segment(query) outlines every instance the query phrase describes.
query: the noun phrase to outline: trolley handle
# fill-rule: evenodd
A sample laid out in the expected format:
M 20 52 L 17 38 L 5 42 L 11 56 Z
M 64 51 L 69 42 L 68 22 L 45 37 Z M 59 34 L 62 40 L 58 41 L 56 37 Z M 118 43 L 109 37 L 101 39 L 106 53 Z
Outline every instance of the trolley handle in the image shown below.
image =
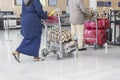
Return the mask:
M 45 25 L 47 20 L 48 19 L 42 19 L 41 22 L 44 26 Z

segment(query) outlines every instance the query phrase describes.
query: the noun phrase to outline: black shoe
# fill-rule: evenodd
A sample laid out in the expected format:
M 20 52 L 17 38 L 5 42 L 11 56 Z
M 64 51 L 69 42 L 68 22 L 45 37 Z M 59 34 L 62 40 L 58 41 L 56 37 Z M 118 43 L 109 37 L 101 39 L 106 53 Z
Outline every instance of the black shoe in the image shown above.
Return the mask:
M 80 48 L 82 49 L 78 49 L 78 51 L 83 51 L 88 49 L 86 48 Z

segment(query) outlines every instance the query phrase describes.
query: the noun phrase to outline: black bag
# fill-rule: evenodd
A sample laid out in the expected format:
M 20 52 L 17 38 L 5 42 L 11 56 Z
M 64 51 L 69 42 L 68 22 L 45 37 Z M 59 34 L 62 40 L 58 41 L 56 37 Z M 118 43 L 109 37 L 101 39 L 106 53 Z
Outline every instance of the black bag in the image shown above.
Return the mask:
M 112 40 L 112 32 L 113 32 L 112 28 L 108 28 L 107 30 L 106 28 L 106 33 L 107 41 L 111 42 Z

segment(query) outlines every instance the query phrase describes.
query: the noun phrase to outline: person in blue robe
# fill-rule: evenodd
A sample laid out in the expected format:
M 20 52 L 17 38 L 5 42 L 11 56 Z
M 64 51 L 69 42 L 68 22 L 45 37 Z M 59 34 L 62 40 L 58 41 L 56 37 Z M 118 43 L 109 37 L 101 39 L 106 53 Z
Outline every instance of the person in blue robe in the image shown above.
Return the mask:
M 21 23 L 21 33 L 23 37 L 23 39 L 21 43 L 16 50 L 12 53 L 15 58 L 18 62 L 20 62 L 19 57 L 20 53 L 31 56 L 33 56 L 33 59 L 36 61 L 42 60 L 39 56 L 39 50 L 41 41 L 42 27 L 41 19 L 47 19 L 47 15 L 43 10 L 42 6 L 39 0 L 22 0 L 22 8 Z

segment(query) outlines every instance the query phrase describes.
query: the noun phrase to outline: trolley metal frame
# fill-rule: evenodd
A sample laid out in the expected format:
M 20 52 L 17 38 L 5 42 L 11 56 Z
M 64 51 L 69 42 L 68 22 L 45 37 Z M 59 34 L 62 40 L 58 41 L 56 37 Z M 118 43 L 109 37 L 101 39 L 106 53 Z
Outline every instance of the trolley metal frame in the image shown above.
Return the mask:
M 52 23 L 54 24 L 49 23 L 51 24 L 45 22 L 44 20 L 43 23 L 44 27 L 45 25 L 45 41 L 46 47 L 45 48 L 41 50 L 41 54 L 44 56 L 46 56 L 50 53 L 52 52 L 57 55 L 57 59 L 62 59 L 64 54 L 65 54 L 65 49 L 63 48 L 62 37 L 62 28 L 60 18 L 60 13 L 59 15 L 60 10 L 58 9 L 56 9 L 58 19 L 58 23 Z M 50 42 L 50 44 L 48 44 L 48 33 L 47 35 L 48 31 L 48 27 L 49 25 L 52 26 L 53 29 L 56 28 L 59 28 L 60 32 L 60 38 L 59 45 L 56 41 L 54 42 Z M 70 49 L 72 50 L 69 52 L 68 51 L 69 56 L 70 56 L 74 55 L 71 53 L 77 49 L 77 46 L 74 47 Z M 57 26 L 58 26 L 59 27 L 57 27 Z M 77 52 L 76 51 L 76 53 L 77 53 Z M 76 55 L 76 54 L 75 53 L 75 55 Z
M 97 49 L 98 47 L 102 47 L 104 46 L 99 46 L 98 43 L 98 26 L 97 19 L 98 21 L 97 16 L 98 13 L 96 11 L 96 15 L 94 17 L 96 24 L 96 37 L 94 38 L 85 38 L 83 39 L 88 39 L 95 40 L 95 43 L 93 43 L 94 47 L 94 49 Z M 92 30 L 93 30 L 93 29 L 92 28 Z

